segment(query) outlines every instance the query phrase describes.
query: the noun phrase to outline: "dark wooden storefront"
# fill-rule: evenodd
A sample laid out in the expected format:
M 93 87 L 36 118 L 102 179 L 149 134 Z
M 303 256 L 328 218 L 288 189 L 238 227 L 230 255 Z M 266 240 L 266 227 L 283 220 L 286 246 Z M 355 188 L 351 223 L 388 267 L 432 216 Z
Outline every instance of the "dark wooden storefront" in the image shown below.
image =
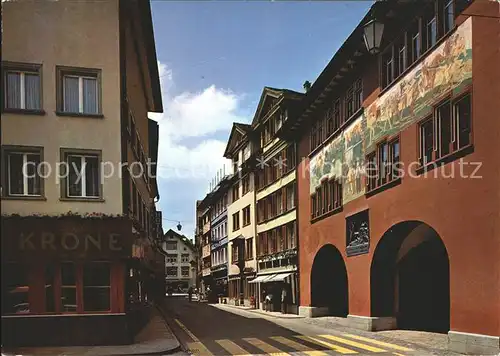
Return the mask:
M 1 235 L 2 243 L 2 342 L 4 346 L 83 345 L 125 344 L 132 340 L 134 328 L 127 314 L 127 285 L 132 247 L 132 225 L 130 220 L 121 217 L 87 218 L 78 216 L 52 217 L 15 217 L 2 217 Z

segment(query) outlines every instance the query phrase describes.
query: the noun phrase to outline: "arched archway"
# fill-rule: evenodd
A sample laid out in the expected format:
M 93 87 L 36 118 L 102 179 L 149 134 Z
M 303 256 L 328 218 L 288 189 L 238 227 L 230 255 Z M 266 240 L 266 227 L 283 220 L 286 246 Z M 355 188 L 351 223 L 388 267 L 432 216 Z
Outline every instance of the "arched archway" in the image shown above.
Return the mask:
M 314 307 L 328 307 L 329 315 L 346 317 L 348 313 L 348 283 L 347 272 L 345 264 L 341 254 L 335 246 L 329 244 L 322 247 L 317 253 L 314 259 L 311 272 L 311 305 Z
M 445 332 L 449 331 L 450 320 L 449 260 L 445 246 L 437 232 L 426 224 L 418 221 L 407 221 L 396 224 L 385 233 L 376 247 L 371 266 L 371 306 L 372 316 L 396 316 L 398 328 L 406 329 Z

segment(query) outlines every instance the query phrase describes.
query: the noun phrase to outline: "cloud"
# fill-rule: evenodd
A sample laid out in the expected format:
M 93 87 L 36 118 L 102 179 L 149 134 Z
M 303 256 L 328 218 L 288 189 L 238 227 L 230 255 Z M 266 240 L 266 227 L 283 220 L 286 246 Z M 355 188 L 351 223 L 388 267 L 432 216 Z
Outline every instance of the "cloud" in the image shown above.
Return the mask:
M 220 139 L 220 137 L 228 137 L 233 122 L 248 122 L 249 118 L 242 115 L 241 102 L 244 96 L 225 89 L 219 88 L 215 85 L 211 85 L 198 92 L 183 92 L 174 96 L 175 86 L 174 72 L 164 63 L 158 62 L 162 93 L 164 112 L 160 114 L 150 112 L 149 117 L 159 122 L 159 139 L 158 178 L 160 190 L 160 205 L 166 218 L 187 222 L 183 233 L 189 234 L 194 230 L 195 200 L 203 198 L 208 191 L 210 181 L 216 176 L 216 172 L 225 166 L 229 173 L 230 162 L 222 157 L 227 142 Z

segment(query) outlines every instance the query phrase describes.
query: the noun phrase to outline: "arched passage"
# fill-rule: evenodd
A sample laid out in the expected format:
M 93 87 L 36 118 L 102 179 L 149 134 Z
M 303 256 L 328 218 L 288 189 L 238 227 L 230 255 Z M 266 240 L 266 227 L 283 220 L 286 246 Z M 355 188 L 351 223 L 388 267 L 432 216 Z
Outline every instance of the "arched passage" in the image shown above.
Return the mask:
M 435 230 L 426 224 L 418 221 L 407 221 L 395 225 L 384 234 L 377 246 L 373 258 L 371 268 L 371 304 L 372 316 L 396 316 L 398 328 L 406 329 L 445 332 L 449 331 L 450 307 L 449 262 L 447 251 L 441 239 Z
M 348 313 L 348 282 L 347 273 L 344 261 L 338 249 L 332 245 L 324 245 L 317 253 L 314 259 L 311 274 L 311 305 L 314 307 L 328 307 L 329 311 L 329 315 L 346 317 Z

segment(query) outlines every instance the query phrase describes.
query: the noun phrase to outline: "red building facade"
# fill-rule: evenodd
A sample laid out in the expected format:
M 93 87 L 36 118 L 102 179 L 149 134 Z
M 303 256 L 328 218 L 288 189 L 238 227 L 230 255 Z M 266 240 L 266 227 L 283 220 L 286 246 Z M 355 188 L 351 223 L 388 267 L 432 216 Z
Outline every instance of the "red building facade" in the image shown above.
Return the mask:
M 500 151 L 497 147 L 500 138 L 499 103 L 500 54 L 499 47 L 500 23 L 493 18 L 500 13 L 499 2 L 457 1 L 428 2 L 426 6 L 394 2 L 383 9 L 384 31 L 380 54 L 368 54 L 363 39 L 363 26 L 374 13 L 374 6 L 345 42 L 307 93 L 302 117 L 290 130 L 299 136 L 299 165 L 297 170 L 300 285 L 300 313 L 307 316 L 334 315 L 347 317 L 350 325 L 367 330 L 377 330 L 397 328 L 448 332 L 450 350 L 467 353 L 498 353 L 500 329 Z

